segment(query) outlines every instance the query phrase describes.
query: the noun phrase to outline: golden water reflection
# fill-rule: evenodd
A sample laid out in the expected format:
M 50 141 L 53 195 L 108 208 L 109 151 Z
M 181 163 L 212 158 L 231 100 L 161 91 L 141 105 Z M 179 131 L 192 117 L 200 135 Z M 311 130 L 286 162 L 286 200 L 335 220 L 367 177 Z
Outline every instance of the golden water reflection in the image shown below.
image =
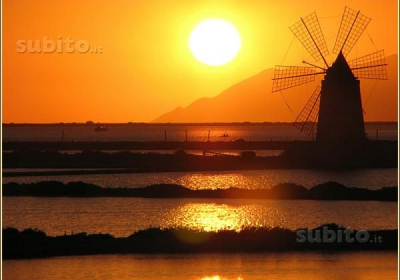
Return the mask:
M 14 227 L 21 230 L 29 227 L 42 229 L 49 235 L 60 235 L 66 232 L 108 233 L 118 237 L 126 237 L 134 232 L 152 227 L 160 228 L 184 228 L 198 230 L 220 230 L 226 228 L 234 230 L 239 230 L 244 227 L 280 227 L 294 230 L 303 227 L 314 228 L 327 223 L 334 223 L 358 229 L 370 230 L 375 229 L 390 229 L 397 228 L 397 209 L 397 203 L 393 203 L 373 201 L 323 201 L 301 200 L 297 201 L 285 200 L 211 199 L 153 199 L 131 198 L 93 198 L 89 199 L 61 198 L 5 197 L 3 201 L 3 227 Z
M 206 189 L 226 189 L 235 186 L 241 186 L 241 188 L 245 188 L 249 189 L 252 185 L 251 182 L 251 178 L 246 178 L 244 174 L 239 172 L 235 173 L 225 173 L 209 172 L 206 177 L 207 179 L 207 184 L 204 184 L 205 178 L 204 174 L 200 173 L 192 173 L 186 174 L 180 178 L 180 179 L 177 183 L 192 189 L 199 189 L 197 190 Z
M 217 276 L 205 277 L 201 278 L 200 280 L 243 280 L 243 278 L 242 277 L 234 278 L 221 278 L 220 276 L 216 275 Z
M 239 231 L 247 227 L 273 227 L 280 226 L 285 223 L 285 218 L 282 212 L 275 207 L 267 207 L 257 204 L 232 205 L 212 203 L 189 203 L 172 210 L 169 216 L 171 218 L 166 221 L 163 227 L 179 227 L 188 228 L 203 231 L 208 231 L 231 230 Z
M 156 279 L 171 280 L 183 279 L 188 280 L 263 280 L 267 279 L 282 280 L 296 280 L 300 279 L 313 280 L 341 280 L 345 279 L 366 280 L 384 279 L 389 280 L 397 280 L 398 267 L 397 252 L 393 251 L 387 252 L 365 251 L 363 252 L 343 253 L 297 252 L 257 254 L 178 254 L 162 255 L 150 254 L 73 256 L 42 259 L 7 260 L 3 261 L 2 279 L 7 280 L 23 279 L 38 280 L 48 280 L 83 279 L 104 280 L 114 279 L 127 280 L 152 280 Z

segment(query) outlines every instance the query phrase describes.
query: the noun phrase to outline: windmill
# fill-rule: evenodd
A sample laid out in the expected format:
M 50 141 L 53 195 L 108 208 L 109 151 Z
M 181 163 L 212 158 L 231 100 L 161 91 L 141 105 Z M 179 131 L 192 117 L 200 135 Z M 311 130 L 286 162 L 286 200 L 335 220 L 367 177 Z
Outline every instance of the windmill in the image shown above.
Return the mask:
M 307 66 L 276 66 L 273 81 L 272 92 L 280 91 L 314 81 L 317 75 L 324 75 L 324 78 L 311 95 L 293 124 L 303 132 L 311 136 L 316 131 L 316 141 L 323 143 L 342 143 L 346 141 L 350 143 L 356 143 L 366 140 L 360 90 L 360 79 L 368 79 L 387 80 L 387 75 L 385 57 L 383 49 L 347 62 L 346 58 L 366 28 L 371 19 L 352 9 L 345 7 L 338 33 L 333 49 L 333 54 L 337 54 L 337 58 L 330 66 L 325 58 L 329 53 L 317 16 L 315 12 L 299 21 L 289 28 L 316 62 L 323 61 L 323 67 L 302 60 Z

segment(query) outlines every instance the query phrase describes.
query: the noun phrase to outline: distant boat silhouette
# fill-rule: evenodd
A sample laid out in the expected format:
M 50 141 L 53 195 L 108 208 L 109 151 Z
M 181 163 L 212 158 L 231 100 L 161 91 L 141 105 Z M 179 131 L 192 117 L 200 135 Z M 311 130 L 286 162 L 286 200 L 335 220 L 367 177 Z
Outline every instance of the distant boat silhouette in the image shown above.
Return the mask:
M 102 126 L 100 125 L 98 126 L 94 129 L 96 133 L 97 132 L 104 132 L 108 131 L 108 128 L 106 126 Z
M 221 137 L 225 138 L 229 137 L 229 134 L 225 132 L 219 137 Z

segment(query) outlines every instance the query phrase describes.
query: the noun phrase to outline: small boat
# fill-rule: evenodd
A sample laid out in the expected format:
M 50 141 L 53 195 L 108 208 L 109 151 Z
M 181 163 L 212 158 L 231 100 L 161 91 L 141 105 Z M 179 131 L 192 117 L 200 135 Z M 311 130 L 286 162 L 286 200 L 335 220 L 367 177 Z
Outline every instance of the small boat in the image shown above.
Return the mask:
M 229 137 L 229 134 L 225 132 L 226 133 L 223 133 L 220 137 L 226 138 Z
M 108 128 L 106 126 L 102 126 L 100 125 L 98 126 L 94 129 L 96 133 L 97 132 L 104 132 L 108 131 Z

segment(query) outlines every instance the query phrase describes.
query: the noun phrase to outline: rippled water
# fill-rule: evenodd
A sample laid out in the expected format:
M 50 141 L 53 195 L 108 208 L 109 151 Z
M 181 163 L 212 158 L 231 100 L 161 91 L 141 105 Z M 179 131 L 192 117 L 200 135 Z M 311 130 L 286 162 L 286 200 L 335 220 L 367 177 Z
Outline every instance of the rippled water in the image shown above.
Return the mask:
M 170 255 L 119 255 L 60 257 L 48 259 L 20 260 L 3 261 L 3 280 L 20 280 L 24 279 L 37 280 L 87 279 L 100 280 L 118 279 L 125 280 L 152 280 L 156 279 L 171 280 L 263 280 L 267 279 L 280 280 L 343 280 L 347 279 L 368 280 L 384 279 L 388 280 L 397 279 L 397 252 L 370 252 L 348 253 L 303 253 L 247 254 L 216 254 L 182 255 L 178 254 Z
M 60 181 L 65 183 L 73 181 L 81 181 L 98 185 L 104 187 L 142 187 L 154 184 L 167 183 L 178 184 L 193 189 L 205 189 L 226 188 L 233 187 L 254 189 L 263 188 L 269 188 L 280 183 L 288 182 L 302 185 L 309 188 L 322 183 L 330 181 L 336 181 L 350 187 L 363 187 L 373 189 L 377 189 L 389 186 L 397 186 L 397 168 L 390 168 L 388 169 L 370 169 L 348 170 L 301 170 L 297 169 L 279 170 L 226 171 L 214 172 L 176 172 L 154 173 L 120 174 L 89 175 L 47 176 L 15 177 L 3 177 L 3 183 L 13 182 L 26 183 L 53 180 Z
M 295 229 L 307 227 L 314 228 L 326 223 L 336 223 L 356 229 L 372 230 L 377 229 L 397 229 L 397 202 L 355 201 L 267 200 L 203 199 L 155 199 L 133 198 L 45 198 L 23 197 L 3 197 L 3 227 L 15 227 L 19 229 L 24 229 L 29 227 L 43 230 L 50 235 L 61 235 L 65 232 L 109 233 L 118 236 L 127 236 L 138 230 L 153 227 L 182 227 L 210 231 L 225 229 L 239 230 L 245 226 L 264 226 L 273 227 L 278 226 L 286 228 Z
M 277 226 L 293 229 L 308 227 L 313 228 L 325 223 L 334 223 L 365 230 L 398 228 L 397 203 L 369 201 L 306 201 L 203 199 L 153 199 L 131 198 L 60 198 L 4 197 L 2 201 L 3 211 L 2 227 L 38 228 L 50 235 L 62 235 L 66 232 L 109 233 L 115 236 L 127 236 L 138 230 L 153 227 L 183 227 L 208 231 L 224 229 L 238 230 L 247 226 Z M 56 280 L 67 279 L 122 279 L 227 280 L 272 279 L 276 280 L 319 279 L 339 280 L 344 279 L 397 279 L 397 252 L 325 253 L 293 253 L 253 254 L 147 255 L 116 255 L 64 257 L 44 259 L 3 261 L 3 279 L 52 279 Z M 300 184 L 308 188 L 327 181 L 336 181 L 348 186 L 376 189 L 386 186 L 397 186 L 397 169 L 346 170 L 279 170 L 216 172 L 180 172 L 104 175 L 50 176 L 3 178 L 3 183 L 54 180 L 65 182 L 82 181 L 105 187 L 140 187 L 160 183 L 170 183 L 179 184 L 193 189 L 238 187 L 243 188 L 268 188 L 283 182 L 290 182 Z M 230 141 L 241 138 L 250 141 L 281 140 L 304 140 L 308 138 L 289 125 L 227 126 L 109 126 L 109 132 L 95 133 L 92 126 L 3 127 L 4 141 L 59 141 L 64 129 L 64 141 L 163 141 L 166 129 L 168 140 L 183 141 L 188 130 L 188 141 L 206 141 L 210 130 L 210 141 Z M 372 138 L 378 128 L 380 139 L 397 139 L 397 125 L 384 126 L 367 124 L 367 132 Z M 219 137 L 226 132 L 230 138 Z
M 172 141 L 184 141 L 186 137 L 185 131 L 188 131 L 188 141 L 207 141 L 210 130 L 210 141 L 231 141 L 237 139 L 244 139 L 248 141 L 291 140 L 310 140 L 309 136 L 300 132 L 290 124 L 263 124 L 253 125 L 250 124 L 246 125 L 136 125 L 132 126 L 124 125 L 109 125 L 108 132 L 94 132 L 95 126 L 80 125 L 68 126 L 53 125 L 41 126 L 3 126 L 3 141 L 60 141 L 62 133 L 65 141 L 164 141 L 164 131 L 167 130 L 167 140 Z M 398 135 L 397 130 L 397 124 L 372 124 L 366 123 L 366 134 L 375 140 L 376 130 L 379 129 L 379 139 L 396 140 Z M 226 132 L 230 137 L 225 138 L 219 137 Z

